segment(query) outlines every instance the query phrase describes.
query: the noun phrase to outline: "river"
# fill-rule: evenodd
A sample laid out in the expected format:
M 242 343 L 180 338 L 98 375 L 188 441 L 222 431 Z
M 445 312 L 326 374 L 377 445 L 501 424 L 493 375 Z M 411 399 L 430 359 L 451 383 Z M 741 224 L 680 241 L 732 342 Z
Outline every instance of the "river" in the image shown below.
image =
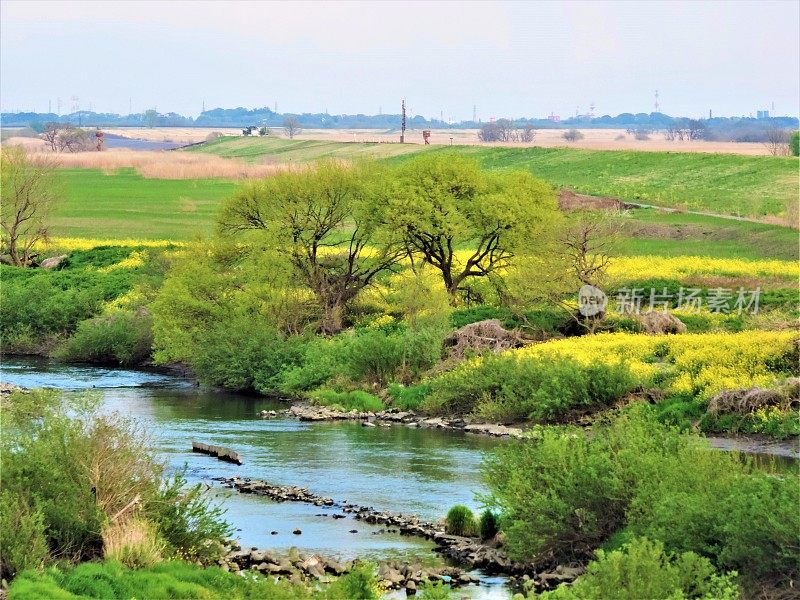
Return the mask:
M 25 387 L 50 387 L 68 390 L 92 390 L 103 395 L 103 409 L 140 420 L 172 469 L 187 468 L 188 481 L 208 483 L 227 509 L 226 518 L 235 528 L 241 546 L 286 550 L 291 547 L 336 558 L 401 558 L 434 564 L 441 563 L 429 541 L 385 532 L 384 528 L 348 518 L 331 519 L 334 509 L 293 502 L 277 503 L 260 496 L 242 495 L 216 484 L 211 478 L 236 475 L 266 480 L 274 484 L 306 486 L 317 494 L 378 509 L 415 514 L 426 520 L 440 519 L 454 503 L 462 503 L 478 509 L 474 493 L 482 490 L 480 467 L 484 454 L 505 441 L 472 434 L 401 426 L 368 428 L 352 422 L 310 423 L 288 418 L 260 419 L 259 411 L 287 407 L 274 400 L 199 388 L 183 378 L 147 371 L 68 365 L 40 359 L 3 358 L 0 380 Z M 244 464 L 238 467 L 191 451 L 191 440 L 227 446 L 240 453 Z M 459 592 L 480 599 L 510 598 L 501 578 L 485 577 L 483 587 L 462 588 Z

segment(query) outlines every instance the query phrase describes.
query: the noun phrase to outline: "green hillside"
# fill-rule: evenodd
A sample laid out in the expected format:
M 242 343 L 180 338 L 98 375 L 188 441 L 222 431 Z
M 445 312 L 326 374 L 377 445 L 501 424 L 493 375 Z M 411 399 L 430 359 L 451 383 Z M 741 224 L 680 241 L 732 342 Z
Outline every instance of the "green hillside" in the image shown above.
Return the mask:
M 403 161 L 418 152 L 454 152 L 473 156 L 488 168 L 517 168 L 526 169 L 559 187 L 569 187 L 579 192 L 614 197 L 630 201 L 728 214 L 750 216 L 785 215 L 788 203 L 797 201 L 798 185 L 798 162 L 796 158 L 746 156 L 726 154 L 619 151 L 598 151 L 567 148 L 491 148 L 475 146 L 431 147 L 412 145 L 285 140 L 274 138 L 240 138 L 228 137 L 190 150 L 253 162 L 304 162 L 326 157 L 349 159 L 368 156 Z

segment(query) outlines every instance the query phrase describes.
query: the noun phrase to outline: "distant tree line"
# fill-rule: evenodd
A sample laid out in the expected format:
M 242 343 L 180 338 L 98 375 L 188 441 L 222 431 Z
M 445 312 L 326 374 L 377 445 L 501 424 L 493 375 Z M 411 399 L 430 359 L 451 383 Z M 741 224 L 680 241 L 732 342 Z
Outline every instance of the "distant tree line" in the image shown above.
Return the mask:
M 665 132 L 677 139 L 707 139 L 717 141 L 768 142 L 767 129 L 796 130 L 800 125 L 796 117 L 775 117 L 764 119 L 744 117 L 717 117 L 709 119 L 691 119 L 655 113 L 622 113 L 616 116 L 605 115 L 594 118 L 579 116 L 556 121 L 529 118 L 499 119 L 490 123 L 467 121 L 451 124 L 438 119 L 427 119 L 417 114 L 407 118 L 407 128 L 412 129 L 434 128 L 465 129 L 485 129 L 486 141 L 524 141 L 538 129 L 571 129 L 614 128 L 655 132 Z M 0 114 L 4 127 L 20 127 L 40 125 L 49 122 L 60 122 L 78 126 L 104 127 L 117 126 L 162 127 L 265 127 L 284 128 L 286 120 L 294 120 L 299 128 L 327 129 L 356 128 L 398 129 L 400 122 L 400 114 L 364 115 L 333 115 L 326 113 L 278 113 L 267 107 L 253 109 L 239 108 L 217 108 L 205 111 L 196 118 L 186 117 L 176 113 L 159 113 L 153 108 L 142 113 L 126 115 L 81 111 L 65 115 L 32 112 L 4 113 Z

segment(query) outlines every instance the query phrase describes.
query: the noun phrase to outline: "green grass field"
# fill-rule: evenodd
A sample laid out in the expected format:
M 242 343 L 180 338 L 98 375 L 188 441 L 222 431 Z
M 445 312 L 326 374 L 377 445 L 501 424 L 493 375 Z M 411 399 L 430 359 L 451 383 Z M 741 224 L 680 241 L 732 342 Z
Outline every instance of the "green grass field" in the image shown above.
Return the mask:
M 63 193 L 63 202 L 58 203 L 51 224 L 51 234 L 60 237 L 84 237 L 104 239 L 121 238 L 187 240 L 198 234 L 207 234 L 213 231 L 214 214 L 219 203 L 233 192 L 236 183 L 221 179 L 177 180 L 149 179 L 142 177 L 132 169 L 121 169 L 110 175 L 98 170 L 80 169 L 64 169 L 59 171 Z
M 628 212 L 629 218 L 625 222 L 622 239 L 616 249 L 620 255 L 647 255 L 670 256 L 692 255 L 716 258 L 797 260 L 800 255 L 797 232 L 786 227 L 681 213 L 672 213 L 651 209 L 634 209 Z
M 760 216 L 784 214 L 788 203 L 797 200 L 798 180 L 798 162 L 797 158 L 757 157 L 721 154 L 617 151 L 598 151 L 571 149 L 531 148 L 493 148 L 461 147 L 457 152 L 477 157 L 486 168 L 522 168 L 558 186 L 569 187 L 583 193 L 664 206 L 682 206 L 689 209 L 727 214 Z
M 62 178 L 64 200 L 56 209 L 51 228 L 53 236 L 109 239 L 132 238 L 144 240 L 167 239 L 177 241 L 190 240 L 198 234 L 210 234 L 213 230 L 214 215 L 221 200 L 233 192 L 236 182 L 218 179 L 176 180 L 146 179 L 131 169 L 122 169 L 111 174 L 88 169 L 66 169 L 59 172 Z M 784 227 L 688 214 L 670 213 L 647 209 L 632 210 L 617 252 L 624 255 L 654 254 L 663 256 L 702 255 L 719 258 L 761 259 L 765 258 L 798 259 L 797 232 Z
M 425 148 L 418 145 L 377 144 L 311 141 L 292 141 L 273 138 L 240 138 L 228 137 L 190 150 L 253 162 L 305 162 L 324 157 L 351 159 L 368 156 L 402 161 L 419 152 L 453 152 L 474 156 L 487 168 L 511 168 L 524 169 L 560 187 L 569 187 L 583 193 L 619 198 L 624 200 L 727 214 L 759 216 L 784 214 L 788 203 L 797 200 L 798 180 L 798 162 L 797 158 L 755 157 L 725 154 L 581 150 L 566 148 L 494 148 L 467 146 Z

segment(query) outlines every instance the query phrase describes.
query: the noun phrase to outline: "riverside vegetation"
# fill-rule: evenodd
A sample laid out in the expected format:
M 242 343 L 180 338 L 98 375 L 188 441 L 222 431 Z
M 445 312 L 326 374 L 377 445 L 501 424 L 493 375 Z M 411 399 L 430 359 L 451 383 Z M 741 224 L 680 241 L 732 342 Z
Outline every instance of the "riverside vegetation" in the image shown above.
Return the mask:
M 589 565 L 572 587 L 545 593 L 559 598 L 620 597 L 730 598 L 785 593 L 798 578 L 797 474 L 765 472 L 733 455 L 710 452 L 692 431 L 759 433 L 781 438 L 798 435 L 796 263 L 790 249 L 776 257 L 772 250 L 788 239 L 779 228 L 752 224 L 723 224 L 736 233 L 772 236 L 763 248 L 729 241 L 714 258 L 679 254 L 668 235 L 653 247 L 659 256 L 623 256 L 631 238 L 607 215 L 559 212 L 553 188 L 525 172 L 487 171 L 469 159 L 427 152 L 395 164 L 326 162 L 239 185 L 221 205 L 213 238 L 191 242 L 53 240 L 67 257 L 55 271 L 1 266 L 4 290 L 0 329 L 6 350 L 51 353 L 64 360 L 134 365 L 149 361 L 186 364 L 206 384 L 300 399 L 344 410 L 375 411 L 387 407 L 476 419 L 535 424 L 526 440 L 509 444 L 486 463 L 486 511 L 478 520 L 461 507 L 448 516 L 448 529 L 491 539 L 498 528 L 513 558 L 544 568 L 558 564 Z M 91 473 L 41 478 L 42 494 L 34 497 L 7 482 L 85 463 L 66 460 L 56 440 L 74 440 L 76 453 L 102 446 L 95 435 L 131 436 L 95 415 L 84 426 L 63 416 L 65 400 L 36 394 L 3 401 L 13 406 L 14 442 L 3 448 L 3 484 L 16 511 L 4 513 L 3 536 L 24 526 L 27 534 L 8 575 L 65 557 L 74 561 L 104 557 L 120 561 L 28 572 L 15 579 L 11 596 L 36 598 L 36 589 L 93 595 L 74 582 L 106 577 L 120 583 L 106 597 L 125 597 L 134 581 L 179 579 L 191 594 L 258 596 L 268 585 L 276 598 L 340 593 L 254 580 L 232 581 L 229 575 L 160 560 L 203 557 L 226 534 L 218 513 L 176 480 L 166 484 L 151 455 L 142 449 L 137 484 L 103 505 Z M 680 287 L 762 287 L 760 313 L 750 314 L 672 311 L 689 332 L 666 336 L 645 334 L 641 320 L 609 310 L 602 320 L 577 318 L 573 292 L 587 281 L 609 290 L 632 286 L 677 292 Z M 514 341 L 499 353 L 477 343 L 464 344 L 465 327 L 492 319 Z M 143 541 L 135 551 L 115 553 L 109 530 L 120 522 Z M 52 502 L 72 480 L 81 482 L 76 507 Z M 587 251 L 576 255 L 567 243 L 588 230 L 604 235 L 583 237 Z M 98 462 L 108 466 L 140 454 L 127 452 Z M 590 437 L 568 423 L 594 420 Z M 49 408 L 26 414 L 29 398 Z M 679 217 L 652 218 L 668 230 Z M 365 570 L 360 595 L 374 584 Z M 204 523 L 199 532 L 186 523 Z

